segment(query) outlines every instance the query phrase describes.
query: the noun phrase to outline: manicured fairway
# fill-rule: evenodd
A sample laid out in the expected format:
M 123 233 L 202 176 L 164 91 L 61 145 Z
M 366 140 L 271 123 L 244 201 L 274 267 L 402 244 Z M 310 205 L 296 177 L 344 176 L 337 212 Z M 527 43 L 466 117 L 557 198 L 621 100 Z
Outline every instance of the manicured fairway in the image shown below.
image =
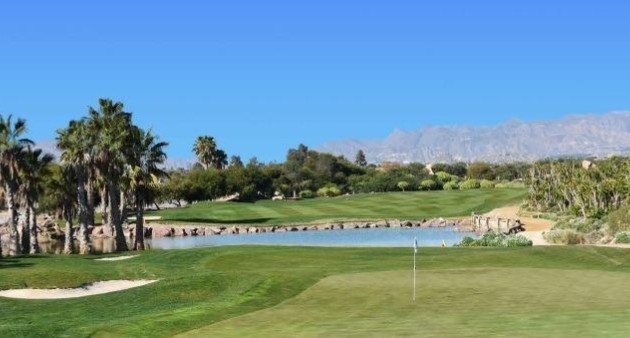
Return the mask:
M 519 203 L 525 197 L 526 189 L 489 189 L 485 190 L 445 191 L 365 194 L 295 201 L 275 201 L 265 200 L 254 203 L 201 203 L 182 208 L 164 210 L 154 213 L 162 217 L 162 221 L 169 221 L 189 223 L 214 223 L 269 224 L 303 223 L 350 219 L 360 220 L 397 219 L 414 219 L 436 217 L 448 217 L 468 215 L 472 212 L 485 212 L 503 205 Z
M 177 334 L 188 336 L 399 336 L 525 335 L 570 336 L 624 336 L 630 329 L 630 295 L 626 292 L 630 281 L 630 250 L 593 247 L 537 247 L 494 249 L 472 248 L 422 248 L 419 253 L 418 302 L 411 303 L 411 250 L 378 248 L 234 247 L 145 252 L 135 259 L 96 263 L 92 257 L 46 256 L 14 259 L 0 258 L 0 289 L 30 287 L 72 287 L 96 280 L 121 279 L 159 279 L 157 283 L 120 292 L 67 300 L 20 300 L 0 298 L 0 335 L 10 337 L 33 336 L 171 336 Z

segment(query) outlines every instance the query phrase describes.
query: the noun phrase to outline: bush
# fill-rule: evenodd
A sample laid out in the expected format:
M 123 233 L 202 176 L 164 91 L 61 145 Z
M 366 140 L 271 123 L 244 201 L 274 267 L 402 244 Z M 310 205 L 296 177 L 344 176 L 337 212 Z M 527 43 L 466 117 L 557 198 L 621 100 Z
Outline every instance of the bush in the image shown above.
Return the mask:
M 621 232 L 617 234 L 615 238 L 615 242 L 618 243 L 630 244 L 630 232 Z
M 450 174 L 446 172 L 442 171 L 435 173 L 435 177 L 442 182 L 446 183 L 447 182 L 451 181 L 451 180 L 453 176 Z
M 586 241 L 583 233 L 577 231 L 573 229 L 555 229 L 550 231 L 543 234 L 544 239 L 548 242 L 554 244 L 567 244 L 571 245 L 580 244 L 584 244 Z
M 489 180 L 482 180 L 480 183 L 480 188 L 485 189 L 490 189 L 495 188 L 495 183 Z
M 444 190 L 457 190 L 459 189 L 459 185 L 457 182 L 451 181 L 446 183 L 445 183 L 443 187 Z
M 310 190 L 303 190 L 299 192 L 299 197 L 303 199 L 307 199 L 314 198 L 315 196 L 315 194 Z
M 610 213 L 608 217 L 608 222 L 609 232 L 613 235 L 619 232 L 626 231 L 630 231 L 630 203 L 622 206 L 618 209 Z
M 562 217 L 555 224 L 553 229 L 567 229 L 574 230 L 578 232 L 585 233 L 602 230 L 604 227 L 604 222 L 599 219 L 578 218 L 572 217 Z
M 514 234 L 506 235 L 501 233 L 489 232 L 478 239 L 474 239 L 470 237 L 466 237 L 462 239 L 461 243 L 454 245 L 460 247 L 512 247 L 531 246 L 533 245 L 532 241 L 521 235 Z
M 480 187 L 480 183 L 478 180 L 474 179 L 471 179 L 464 181 L 460 184 L 459 188 L 462 190 L 479 189 Z
M 341 194 L 341 190 L 335 185 L 328 185 L 326 186 L 321 188 L 317 190 L 317 195 L 321 197 L 333 197 L 338 196 Z
M 422 190 L 436 190 L 439 186 L 437 182 L 431 179 L 426 179 L 422 181 L 421 180 L 420 186 Z

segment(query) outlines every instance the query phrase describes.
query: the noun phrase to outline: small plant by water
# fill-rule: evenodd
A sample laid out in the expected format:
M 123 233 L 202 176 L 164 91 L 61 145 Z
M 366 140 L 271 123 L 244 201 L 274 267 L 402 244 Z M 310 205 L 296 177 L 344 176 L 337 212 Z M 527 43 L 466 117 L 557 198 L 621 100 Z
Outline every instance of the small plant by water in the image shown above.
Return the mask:
M 521 235 L 513 234 L 506 235 L 501 233 L 489 232 L 478 239 L 475 239 L 471 237 L 464 237 L 460 243 L 455 245 L 457 247 L 512 247 L 531 246 L 533 245 L 532 241 Z

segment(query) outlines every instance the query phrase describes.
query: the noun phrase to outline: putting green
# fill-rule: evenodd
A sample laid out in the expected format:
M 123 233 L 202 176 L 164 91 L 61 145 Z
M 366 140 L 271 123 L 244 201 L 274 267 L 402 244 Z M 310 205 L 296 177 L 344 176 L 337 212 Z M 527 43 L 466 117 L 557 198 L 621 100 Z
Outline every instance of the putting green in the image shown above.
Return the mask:
M 594 271 L 523 268 L 475 268 L 417 272 L 417 301 L 412 303 L 411 296 L 412 274 L 408 271 L 398 271 L 346 274 L 327 277 L 299 295 L 274 307 L 227 320 L 184 334 L 187 337 L 225 336 L 308 337 L 342 336 L 358 337 L 409 336 L 483 336 L 494 335 L 519 336 L 626 336 L 630 329 L 630 294 L 626 291 L 630 282 L 630 275 L 626 273 Z

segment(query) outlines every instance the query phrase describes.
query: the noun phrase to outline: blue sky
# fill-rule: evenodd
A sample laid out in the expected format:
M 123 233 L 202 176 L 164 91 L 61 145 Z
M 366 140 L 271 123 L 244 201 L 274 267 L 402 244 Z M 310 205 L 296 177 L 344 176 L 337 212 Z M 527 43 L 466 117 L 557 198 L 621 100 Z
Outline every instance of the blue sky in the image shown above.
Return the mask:
M 100 96 L 123 101 L 140 126 L 151 127 L 170 144 L 169 153 L 172 157 L 191 157 L 191 147 L 196 135 L 211 134 L 228 153 L 266 160 L 282 160 L 288 148 L 301 142 L 314 147 L 324 141 L 349 138 L 382 138 L 396 128 L 409 130 L 428 124 L 492 124 L 512 118 L 531 120 L 550 119 L 577 113 L 598 113 L 630 109 L 630 2 L 620 1 L 446 1 L 189 1 L 22 1 L 0 2 L 0 112 L 27 118 L 31 139 L 53 140 L 56 129 L 85 114 L 87 105 L 95 105 Z

